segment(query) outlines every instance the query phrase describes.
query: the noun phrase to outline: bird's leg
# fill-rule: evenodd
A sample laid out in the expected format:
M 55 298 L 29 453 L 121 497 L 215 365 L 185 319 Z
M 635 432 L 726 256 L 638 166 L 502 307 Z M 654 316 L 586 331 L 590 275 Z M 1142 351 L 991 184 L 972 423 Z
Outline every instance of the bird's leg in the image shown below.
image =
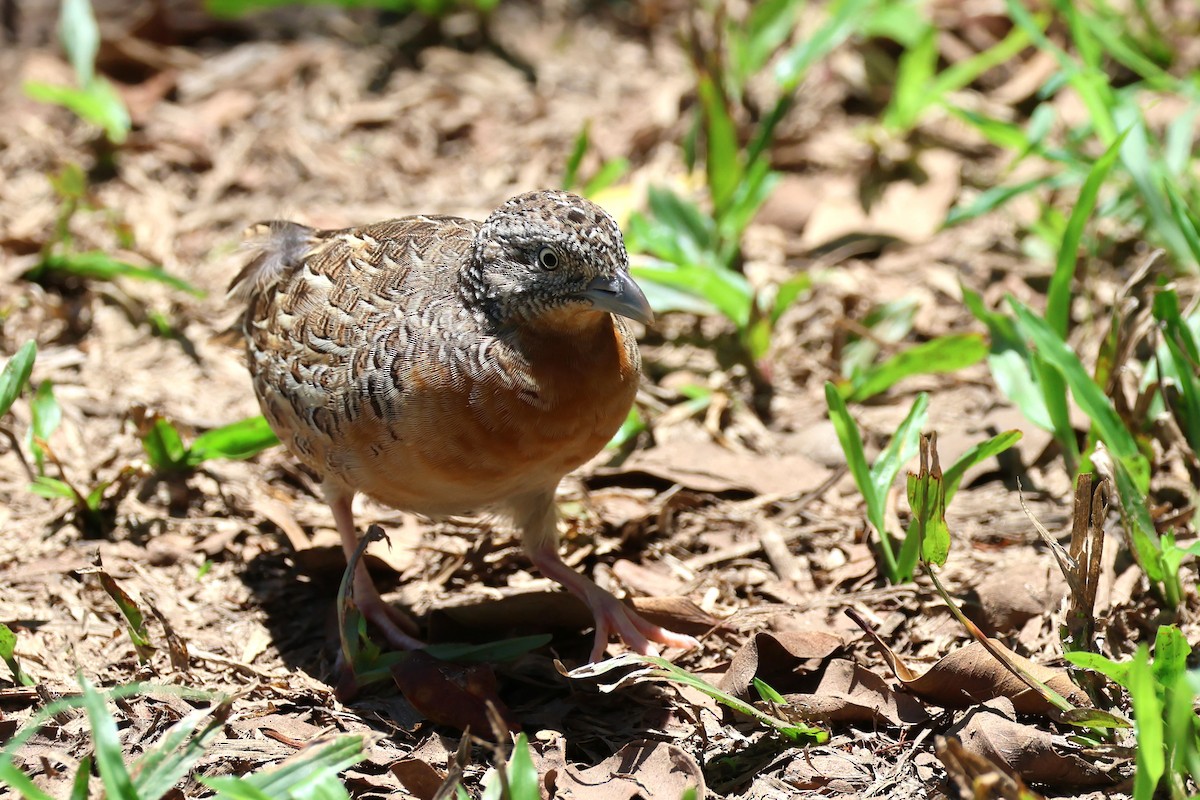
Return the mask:
M 378 628 L 390 646 L 400 649 L 416 649 L 424 647 L 424 643 L 410 635 L 418 632 L 415 623 L 401 611 L 383 601 L 362 559 L 360 559 L 353 577 L 353 600 L 360 613 Z M 330 506 L 348 563 L 356 550 L 359 542 L 354 523 L 352 507 L 353 494 L 326 487 L 326 498 Z
M 594 663 L 603 657 L 611 636 L 615 634 L 632 650 L 640 654 L 653 655 L 658 653 L 652 642 L 666 646 L 688 649 L 699 645 L 693 637 L 675 633 L 648 622 L 610 593 L 565 564 L 558 552 L 557 518 L 553 490 L 519 498 L 513 503 L 514 521 L 521 531 L 525 548 L 532 561 L 542 574 L 554 580 L 582 600 L 592 611 L 595 622 L 595 643 L 589 659 Z

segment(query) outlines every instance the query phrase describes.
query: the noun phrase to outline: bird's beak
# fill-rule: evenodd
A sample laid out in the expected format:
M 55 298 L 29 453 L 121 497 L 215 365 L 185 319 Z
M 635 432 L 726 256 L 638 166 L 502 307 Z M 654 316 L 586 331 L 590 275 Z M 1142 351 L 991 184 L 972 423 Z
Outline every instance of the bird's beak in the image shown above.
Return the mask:
M 590 301 L 596 309 L 616 314 L 649 325 L 654 322 L 654 315 L 649 303 L 642 291 L 627 273 L 619 272 L 612 276 L 601 276 L 592 280 L 585 291 L 581 293 L 581 297 Z

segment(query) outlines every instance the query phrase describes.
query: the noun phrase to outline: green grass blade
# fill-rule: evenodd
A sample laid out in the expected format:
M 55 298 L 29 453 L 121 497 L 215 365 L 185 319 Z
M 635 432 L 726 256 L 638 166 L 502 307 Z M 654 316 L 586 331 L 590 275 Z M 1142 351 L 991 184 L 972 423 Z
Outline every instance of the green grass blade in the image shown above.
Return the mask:
M 586 121 L 582 127 L 574 142 L 572 150 L 565 164 L 562 188 L 569 191 L 574 189 L 578 182 L 578 172 L 589 145 L 589 137 L 590 121 Z
M 1119 156 L 1128 131 L 1118 138 L 1095 163 L 1089 172 L 1069 218 L 1047 295 L 1046 321 L 1059 337 L 1066 338 L 1070 315 L 1071 283 L 1075 273 L 1079 246 L 1087 223 L 1096 205 L 1100 191 Z
M 823 59 L 853 35 L 869 18 L 868 10 L 877 3 L 873 0 L 835 0 L 828 8 L 828 17 L 812 36 L 797 45 L 777 62 L 775 73 L 776 79 L 784 93 L 788 94 L 796 88 L 812 66 Z
M 203 292 L 185 281 L 168 273 L 160 267 L 141 267 L 117 260 L 102 251 L 85 251 L 87 252 L 47 256 L 39 267 L 35 267 L 35 275 L 44 270 L 59 270 L 85 279 L 106 280 L 114 280 L 121 277 L 162 283 L 195 296 L 203 296 Z
M 0 417 L 7 413 L 28 381 L 36 358 L 37 348 L 36 340 L 29 340 L 8 360 L 0 374 Z
M 706 153 L 706 170 L 709 190 L 714 209 L 714 215 L 719 218 L 727 207 L 743 177 L 743 171 L 736 129 L 725 103 L 724 95 L 709 76 L 700 76 L 697 87 L 705 117 L 707 142 Z
M 165 797 L 173 786 L 186 776 L 192 768 L 203 756 L 208 743 L 222 730 L 227 715 L 228 705 L 221 705 L 215 713 L 203 708 L 183 717 L 134 764 L 134 781 L 139 798 L 153 799 Z M 206 718 L 208 723 L 203 728 L 199 726 Z
M 104 786 L 107 798 L 111 800 L 140 800 L 130 775 L 125 765 L 116 723 L 107 710 L 105 698 L 86 679 L 81 677 L 83 703 L 90 725 L 97 767 Z
M 951 467 L 944 472 L 945 502 L 949 504 L 957 490 L 966 471 L 978 464 L 1009 449 L 1022 438 L 1022 432 L 1018 430 L 1011 430 L 996 435 L 971 447 L 957 459 Z
M 1044 320 L 1040 319 L 1027 307 L 1010 296 L 1007 300 L 1017 316 L 1017 323 L 1023 334 L 1032 341 L 1039 357 L 1060 373 L 1076 402 L 1092 422 L 1101 438 L 1112 452 L 1129 470 L 1140 492 L 1144 496 L 1149 486 L 1149 464 L 1141 454 L 1134 439 L 1100 387 L 1096 385 L 1078 358 Z
M 859 402 L 885 391 L 903 379 L 916 375 L 950 373 L 970 366 L 983 360 L 988 355 L 988 346 L 980 334 L 956 334 L 937 338 L 910 348 L 877 365 L 873 365 L 856 375 L 848 398 L 849 402 Z
M 238 421 L 204 433 L 195 439 L 186 454 L 186 462 L 188 466 L 194 467 L 207 460 L 216 458 L 236 460 L 244 460 L 278 444 L 279 440 L 263 416 L 257 416 Z
M 850 415 L 843 399 L 833 383 L 827 382 L 825 386 L 825 393 L 831 422 L 846 458 L 849 470 L 865 500 L 870 520 L 881 533 L 884 529 L 883 505 L 876 493 L 870 468 L 867 462 L 862 441 L 857 424 Z
M 913 458 L 917 452 L 921 430 L 926 422 L 929 399 L 928 394 L 922 392 L 915 399 L 908 414 L 895 431 L 886 448 L 882 451 L 871 469 L 872 481 L 876 498 L 882 503 L 904 464 Z
M 1134 718 L 1137 745 L 1135 758 L 1136 764 L 1133 793 L 1134 800 L 1152 800 L 1166 768 L 1163 717 L 1164 709 L 1155 684 L 1153 672 L 1148 662 L 1148 652 L 1144 644 L 1139 646 L 1131 667 L 1127 688 L 1129 692 Z

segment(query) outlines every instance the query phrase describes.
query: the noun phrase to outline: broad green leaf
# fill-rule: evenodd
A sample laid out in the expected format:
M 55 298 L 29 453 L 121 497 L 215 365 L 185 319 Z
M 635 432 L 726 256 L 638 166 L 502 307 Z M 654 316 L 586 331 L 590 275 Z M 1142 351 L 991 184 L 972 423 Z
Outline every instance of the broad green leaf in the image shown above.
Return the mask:
M 107 572 L 102 571 L 95 573 L 102 587 L 118 607 L 127 623 L 126 630 L 137 652 L 139 661 L 143 663 L 149 659 L 155 649 L 151 643 L 144 615 L 132 597 Z
M 85 87 L 81 89 L 29 81 L 22 86 L 25 94 L 35 100 L 65 107 L 87 122 L 103 129 L 107 138 L 114 144 L 123 144 L 132 125 L 128 113 L 120 96 L 110 82 L 97 76 Z
M 622 178 L 629 171 L 630 163 L 628 159 L 620 157 L 606 160 L 601 167 L 584 185 L 582 189 L 583 196 L 594 197 Z
M 47 379 L 40 384 L 30 404 L 31 422 L 26 438 L 26 443 L 34 458 L 38 474 L 44 473 L 46 449 L 38 442 L 48 442 L 51 436 L 61 423 L 61 409 L 55 397 L 52 383 Z
M 848 399 L 852 402 L 860 402 L 884 391 L 907 377 L 926 374 L 950 373 L 979 362 L 987 356 L 988 348 L 982 336 L 977 334 L 956 334 L 937 338 L 910 348 L 877 365 L 872 365 L 854 377 Z
M 1078 667 L 1100 673 L 1123 687 L 1128 685 L 1130 664 L 1126 662 L 1118 662 L 1096 653 L 1081 651 L 1072 651 L 1064 653 L 1065 660 Z
M 746 81 L 764 67 L 776 50 L 787 41 L 795 27 L 797 15 L 804 4 L 802 0 L 761 0 L 752 5 L 743 29 L 731 31 L 727 36 L 732 64 L 739 87 L 744 87 Z
M 1114 459 L 1112 466 L 1124 524 L 1131 543 L 1135 559 L 1151 581 L 1162 585 L 1169 579 L 1162 562 L 1162 553 L 1152 518 L 1146 504 L 1146 494 L 1138 485 L 1122 461 Z
M 891 102 L 885 110 L 880 123 L 885 129 L 897 132 L 907 131 L 916 125 L 921 111 L 931 103 L 939 101 L 940 97 L 932 94 L 931 89 L 939 55 L 937 42 L 939 30 L 926 23 L 922 27 L 915 41 L 901 53 L 897 67 L 897 75 Z
M 527 735 L 521 732 L 514 743 L 512 754 L 505 772 L 508 782 L 507 800 L 541 800 L 538 771 L 533 762 Z
M 193 467 L 207 460 L 215 458 L 238 460 L 250 458 L 266 449 L 278 444 L 279 440 L 263 416 L 257 416 L 238 421 L 207 432 L 197 437 L 187 451 L 186 464 Z
M 4 661 L 12 675 L 14 683 L 20 685 L 31 686 L 36 683 L 22 668 L 15 654 L 16 636 L 6 624 L 0 622 L 0 660 Z
M 786 311 L 803 293 L 811 289 L 813 283 L 811 274 L 803 273 L 790 278 L 777 287 L 774 301 L 769 316 L 771 327 L 775 326 Z
M 159 417 L 141 439 L 141 443 L 153 469 L 159 472 L 165 472 L 178 469 L 183 466 L 186 452 L 182 439 L 178 431 L 169 420 Z
M 7 413 L 28 381 L 36 358 L 37 346 L 35 341 L 31 339 L 24 344 L 8 361 L 0 373 L 0 417 Z
M 668 265 L 659 266 L 639 265 L 631 268 L 631 274 L 645 289 L 645 282 L 657 283 L 692 294 L 714 306 L 740 329 L 748 325 L 753 297 L 752 288 L 740 273 L 720 268 Z
M 29 488 L 34 493 L 50 499 L 64 498 L 78 503 L 79 499 L 69 485 L 63 481 L 46 476 L 37 476 Z

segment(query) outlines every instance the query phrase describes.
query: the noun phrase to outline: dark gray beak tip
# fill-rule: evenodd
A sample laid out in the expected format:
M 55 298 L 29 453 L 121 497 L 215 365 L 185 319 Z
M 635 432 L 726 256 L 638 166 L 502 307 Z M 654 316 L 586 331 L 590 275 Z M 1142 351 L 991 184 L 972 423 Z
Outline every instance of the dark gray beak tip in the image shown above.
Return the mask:
M 654 315 L 649 303 L 643 292 L 626 272 L 619 272 L 615 275 L 598 277 L 592 280 L 581 296 L 589 300 L 596 309 L 605 311 L 649 325 L 654 323 Z

